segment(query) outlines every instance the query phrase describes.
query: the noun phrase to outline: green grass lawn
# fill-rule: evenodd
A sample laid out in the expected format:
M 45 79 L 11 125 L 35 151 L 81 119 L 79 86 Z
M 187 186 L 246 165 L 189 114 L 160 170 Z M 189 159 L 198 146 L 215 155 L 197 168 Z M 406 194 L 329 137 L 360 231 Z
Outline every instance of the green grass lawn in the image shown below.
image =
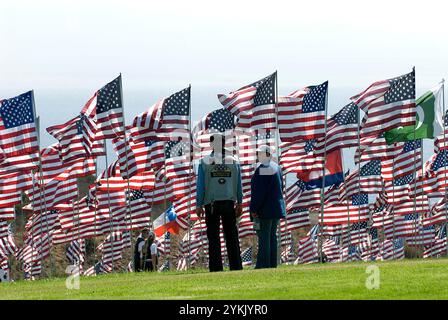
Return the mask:
M 0 299 L 448 299 L 448 259 L 438 259 L 436 260 L 407 260 L 388 262 L 364 263 L 322 264 L 294 266 L 283 266 L 273 270 L 254 270 L 248 269 L 236 272 L 209 273 L 204 270 L 185 272 L 122 274 L 113 274 L 87 278 L 81 277 L 80 290 L 67 290 L 65 286 L 65 278 L 42 280 L 31 282 L 20 281 L 0 284 Z M 365 283 L 367 277 L 366 268 L 370 264 L 378 265 L 380 272 L 380 288 L 375 290 L 366 290 Z

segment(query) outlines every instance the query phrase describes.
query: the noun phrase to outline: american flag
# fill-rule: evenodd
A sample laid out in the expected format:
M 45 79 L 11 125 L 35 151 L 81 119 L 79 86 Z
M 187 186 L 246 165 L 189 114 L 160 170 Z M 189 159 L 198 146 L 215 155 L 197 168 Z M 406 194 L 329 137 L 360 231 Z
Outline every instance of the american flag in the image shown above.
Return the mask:
M 424 214 L 428 214 L 430 210 L 429 200 L 426 196 L 422 195 L 424 196 L 419 196 L 414 198 L 409 201 L 398 203 L 400 204 L 390 205 L 391 209 L 392 208 L 395 215 L 404 215 L 412 212 L 417 213 L 424 215 Z
M 36 212 L 31 215 L 28 219 L 27 223 L 25 224 L 25 228 L 26 234 L 32 237 L 38 236 L 41 232 L 51 232 L 55 230 L 60 228 L 60 224 L 58 220 L 59 216 L 57 210 L 51 210 L 47 212 Z
M 105 239 L 96 249 L 102 254 L 101 259 L 102 264 L 111 268 L 116 269 L 120 265 L 122 257 L 122 253 L 125 249 L 129 248 L 131 244 L 131 240 L 129 232 L 111 232 Z
M 408 74 L 387 80 L 387 83 L 380 84 L 382 93 L 378 96 L 377 90 L 369 90 L 356 97 L 351 100 L 357 105 L 366 113 L 362 121 L 360 132 L 361 137 L 375 136 L 400 126 L 408 126 L 415 125 L 415 72 L 413 71 Z M 383 85 L 389 86 L 385 92 Z M 378 99 L 369 100 L 375 97 Z
M 434 244 L 435 240 L 436 233 L 435 226 L 433 225 L 426 226 L 420 225 L 419 228 L 418 233 L 415 234 L 415 236 L 408 237 L 405 242 L 410 246 L 430 246 Z
M 309 210 L 306 208 L 298 208 L 290 210 L 286 213 L 286 219 L 281 221 L 281 225 L 285 224 L 287 230 L 290 231 L 295 230 L 301 228 L 310 226 Z
M 21 203 L 21 195 L 22 191 L 29 190 L 32 186 L 32 177 L 29 173 L 21 171 L 5 174 L 0 176 L 0 208 L 14 208 L 14 206 Z M 0 218 L 6 218 L 0 214 Z
M 326 257 L 326 261 L 331 262 L 340 262 L 341 256 L 341 249 L 339 243 L 339 238 L 337 237 L 331 237 L 330 239 L 326 239 L 322 244 L 322 252 L 325 257 Z
M 179 137 L 189 142 L 190 136 L 190 125 L 189 121 L 190 109 L 191 86 L 184 89 L 158 102 L 147 110 L 134 118 L 131 133 L 132 137 L 138 141 L 145 140 L 177 140 Z
M 194 127 L 192 131 L 193 136 L 194 140 L 197 144 L 204 143 L 210 144 L 209 143 L 210 136 L 214 133 L 223 133 L 227 131 L 233 131 L 235 127 L 235 116 L 228 110 L 224 108 L 220 108 L 213 111 L 205 115 Z
M 123 113 L 121 75 L 120 75 L 96 92 L 89 100 L 83 108 L 81 114 L 94 120 L 96 127 L 95 138 L 94 140 L 98 141 L 106 139 L 112 139 L 118 136 L 124 135 L 124 126 Z M 91 129 L 89 121 L 83 121 L 82 125 L 85 132 L 89 132 Z
M 341 253 L 341 261 L 346 262 L 357 261 L 361 260 L 361 252 L 358 246 L 356 245 L 349 245 L 346 247 L 342 248 Z
M 174 180 L 188 177 L 192 178 L 193 172 L 191 160 L 190 155 L 190 151 L 189 144 L 181 141 L 167 141 L 165 145 L 165 156 L 164 175 L 165 179 L 170 180 Z
M 12 232 L 9 227 L 8 234 L 8 235 L 4 237 L 0 237 L 0 260 L 3 258 L 9 258 L 7 257 L 16 253 L 18 249 L 15 243 L 15 241 Z
M 327 205 L 324 206 L 324 211 L 319 213 L 319 221 L 323 221 L 323 224 L 328 225 L 340 224 L 349 223 L 353 223 L 368 220 L 369 218 L 369 210 L 368 195 L 365 193 L 358 193 L 351 196 L 351 198 L 347 201 L 340 202 Z
M 251 129 L 255 130 L 260 129 L 276 129 L 276 112 L 275 108 L 276 102 L 276 94 L 275 90 L 277 78 L 277 73 L 274 73 L 260 80 L 228 94 L 219 94 L 218 97 L 222 105 L 234 115 L 238 118 L 237 128 L 244 130 Z
M 381 176 L 381 162 L 378 160 L 373 160 L 365 164 L 360 167 L 360 170 L 356 169 L 351 173 L 344 179 L 344 183 L 340 185 L 340 195 L 341 199 L 346 199 L 356 193 L 360 192 L 370 194 L 376 194 L 380 193 L 383 189 L 383 182 Z
M 286 188 L 286 193 L 285 197 L 286 203 L 286 210 L 288 213 L 295 210 L 302 209 L 307 209 L 312 208 L 319 207 L 321 203 L 320 198 L 321 194 L 321 190 L 317 188 L 308 188 L 305 182 L 299 179 L 295 183 Z
M 77 198 L 78 194 L 77 182 L 76 178 L 70 178 L 64 181 L 60 181 L 53 179 L 46 183 L 41 183 L 41 181 L 34 181 L 32 188 L 26 191 L 25 192 L 30 200 L 29 204 L 23 207 L 23 210 L 38 212 L 51 209 L 59 204 L 69 202 Z
M 136 142 L 129 135 L 128 138 L 118 137 L 112 140 L 113 146 L 118 158 L 118 160 L 120 167 L 120 174 L 125 179 L 133 177 L 135 175 L 140 173 L 158 169 L 163 165 L 164 157 L 164 148 L 165 142 L 162 141 L 148 140 Z
M 447 254 L 448 250 L 448 246 L 446 228 L 446 223 L 444 226 L 440 227 L 434 240 L 433 244 L 430 246 L 426 247 L 423 253 L 423 258 L 428 258 L 444 256 Z
M 210 153 L 212 150 L 210 143 L 210 136 L 214 133 L 222 133 L 226 139 L 224 148 L 229 149 L 233 149 L 236 139 L 234 128 L 235 128 L 235 118 L 233 114 L 225 108 L 221 108 L 213 111 L 205 115 L 195 126 L 192 131 L 192 137 L 195 150 L 199 152 L 197 155 L 195 151 L 195 157 L 198 156 L 202 157 Z
M 415 213 L 410 213 L 404 216 L 392 215 L 392 223 L 387 223 L 384 227 L 384 234 L 387 239 L 401 237 L 409 237 L 414 236 L 419 233 L 420 223 L 420 218 L 419 214 Z
M 302 264 L 314 263 L 318 262 L 318 257 L 317 242 L 315 237 L 311 236 L 307 236 L 303 238 L 298 240 L 298 257 L 294 263 L 295 264 L 304 263 Z
M 92 157 L 78 157 L 68 164 L 63 162 L 60 157 L 60 149 L 58 144 L 54 144 L 41 150 L 41 165 L 43 182 L 49 182 L 53 179 L 60 181 L 66 180 L 69 178 L 77 178 L 96 174 L 95 159 Z
M 431 214 L 426 216 L 423 220 L 422 223 L 425 227 L 426 226 L 437 224 L 446 223 L 448 219 L 448 204 L 445 197 L 440 199 L 435 203 L 431 209 Z
M 435 138 L 434 145 L 434 150 L 437 154 L 440 150 L 444 150 L 448 149 L 448 112 L 447 110 L 445 114 L 443 117 L 443 133 Z
M 170 255 L 171 253 L 171 234 L 170 232 L 166 232 L 161 236 L 156 238 L 157 248 L 159 253 L 166 255 Z
M 385 181 L 385 190 L 387 197 L 387 202 L 394 205 L 410 201 L 408 190 L 410 185 L 414 178 L 413 172 L 405 176 L 399 177 L 391 181 Z
M 8 221 L 1 219 L 0 222 L 0 238 L 7 237 L 9 234 L 10 229 Z
M 344 107 L 337 113 L 327 120 L 327 126 L 326 137 L 317 140 L 316 149 L 316 153 L 323 153 L 326 148 L 327 154 L 338 149 L 358 146 L 358 127 L 359 109 L 353 102 Z
M 34 107 L 34 99 L 33 92 L 30 91 L 9 99 L 0 100 L 0 142 L 1 158 L 9 158 L 16 157 L 27 154 L 32 154 L 38 152 L 38 135 L 36 125 L 36 117 Z
M 439 176 L 438 174 L 430 170 L 432 164 L 436 157 L 436 154 L 434 154 L 429 161 L 424 164 L 423 170 L 418 170 L 416 177 L 413 182 L 409 186 L 408 191 L 411 198 L 426 196 L 430 198 L 439 198 L 444 196 L 445 192 L 444 188 L 442 187 L 445 183 L 445 177 L 442 175 Z
M 380 248 L 379 253 L 377 259 L 381 260 L 404 259 L 404 238 L 397 238 L 399 239 L 388 240 L 384 240 L 384 241 L 380 243 Z
M 151 207 L 146 201 L 143 190 L 130 190 L 126 191 L 127 197 L 127 204 L 124 206 L 113 208 L 112 209 L 114 224 L 114 230 L 121 231 L 131 230 L 138 229 L 146 228 L 150 227 Z
M 279 97 L 278 106 L 278 124 L 280 135 L 282 142 L 289 142 L 319 138 L 325 136 L 325 114 L 327 99 L 328 81 L 318 85 L 312 86 L 296 91 L 285 97 Z
M 375 160 L 385 160 L 392 159 L 396 157 L 401 153 L 403 149 L 404 142 L 398 142 L 389 146 L 384 138 L 384 134 L 379 135 L 381 136 L 375 137 L 362 137 L 360 140 L 360 146 L 356 149 L 355 154 L 355 163 L 364 162 Z
M 48 133 L 57 139 L 59 143 L 60 153 L 61 160 L 65 163 L 70 163 L 79 158 L 95 157 L 105 155 L 104 142 L 96 139 L 96 126 L 93 119 L 89 118 L 84 115 L 80 115 L 62 124 L 51 126 L 46 129 Z
M 402 150 L 397 156 L 392 159 L 382 161 L 381 167 L 382 171 L 381 173 L 384 180 L 391 180 L 408 175 L 421 168 L 422 164 L 422 156 L 421 152 L 422 140 L 420 139 L 418 140 L 408 141 L 404 143 L 404 146 L 400 148 Z
M 431 169 L 437 176 L 441 178 L 445 178 L 447 176 L 448 172 L 448 150 L 441 150 L 437 155 L 431 167 Z M 439 188 L 443 188 L 441 189 L 444 190 L 448 187 L 448 183 L 446 179 L 444 181 L 439 184 Z
M 251 266 L 252 264 L 252 260 L 253 250 L 251 245 L 250 247 L 246 248 L 241 254 L 242 265 L 245 266 Z
M 364 242 L 368 240 L 369 236 L 369 234 L 368 221 L 359 221 L 361 222 L 356 222 L 352 224 L 351 224 L 349 236 L 350 238 L 350 244 L 356 245 Z
M 26 239 L 23 246 L 17 251 L 16 256 L 17 260 L 25 264 L 31 265 L 37 262 L 40 262 L 49 256 L 52 245 L 51 233 L 43 233 L 38 236 L 34 237 L 30 237 Z
M 69 245 L 67 246 L 66 251 L 66 256 L 68 260 L 71 265 L 76 265 L 80 267 L 81 267 L 85 260 L 86 251 L 85 246 L 85 240 L 83 239 L 76 239 L 78 240 L 71 241 Z
M 280 160 L 280 164 L 282 167 L 283 175 L 291 172 L 299 172 L 305 170 L 312 167 L 318 161 L 323 164 L 323 157 L 316 157 L 314 153 L 317 141 L 315 138 L 310 140 L 302 141 L 294 143 L 283 143 L 281 146 L 281 150 L 282 152 Z

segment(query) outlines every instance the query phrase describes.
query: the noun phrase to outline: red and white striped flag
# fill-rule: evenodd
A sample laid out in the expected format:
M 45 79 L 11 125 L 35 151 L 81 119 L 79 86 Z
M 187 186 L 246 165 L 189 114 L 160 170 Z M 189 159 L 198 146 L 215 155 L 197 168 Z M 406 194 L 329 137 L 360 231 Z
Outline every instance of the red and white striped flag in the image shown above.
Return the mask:
M 164 98 L 151 107 L 146 111 L 140 114 L 134 118 L 131 130 L 131 136 L 135 141 L 158 140 L 165 140 L 165 141 L 182 139 L 189 142 L 190 136 L 190 124 L 189 120 L 190 110 L 190 105 L 191 87 L 186 88 L 168 97 Z
M 81 114 L 89 118 L 93 119 L 96 127 L 94 140 L 99 141 L 106 139 L 112 139 L 118 136 L 124 136 L 124 129 L 123 110 L 122 101 L 122 94 L 121 75 L 120 75 L 96 92 L 89 100 L 81 111 Z M 88 121 L 82 121 L 82 130 L 89 133 L 92 129 Z
M 238 118 L 237 128 L 243 130 L 276 129 L 276 112 L 275 108 L 276 102 L 276 89 L 277 73 L 274 73 L 260 80 L 228 94 L 218 94 L 218 98 L 223 106 L 234 115 Z
M 282 142 L 291 142 L 303 140 L 307 140 L 319 138 L 325 136 L 325 113 L 327 102 L 328 81 L 316 86 L 311 86 L 295 91 L 289 95 L 284 97 L 279 97 L 278 102 L 278 126 Z
M 375 136 L 400 126 L 404 127 L 407 126 L 415 125 L 415 71 L 409 73 L 399 77 L 375 83 L 362 93 L 352 98 L 352 100 L 359 108 L 366 113 L 361 123 L 360 132 L 361 137 Z

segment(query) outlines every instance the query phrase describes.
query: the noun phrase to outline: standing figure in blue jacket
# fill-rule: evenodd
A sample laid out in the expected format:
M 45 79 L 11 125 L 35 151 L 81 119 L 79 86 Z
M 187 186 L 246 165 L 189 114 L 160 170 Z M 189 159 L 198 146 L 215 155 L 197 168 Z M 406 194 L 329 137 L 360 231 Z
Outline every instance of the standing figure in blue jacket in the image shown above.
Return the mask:
M 277 239 L 277 227 L 280 219 L 285 217 L 285 202 L 283 196 L 283 182 L 281 169 L 272 159 L 272 152 L 269 146 L 264 145 L 257 148 L 257 155 L 260 162 L 251 180 L 251 195 L 250 210 L 254 223 L 254 228 L 257 232 L 258 238 L 258 252 L 256 265 L 255 269 L 262 268 L 277 268 L 277 248 L 278 244 Z
M 209 269 L 211 272 L 222 271 L 223 267 L 221 253 L 220 230 L 220 223 L 222 219 L 224 238 L 225 238 L 230 270 L 242 270 L 237 224 L 237 218 L 241 216 L 242 210 L 242 187 L 240 166 L 232 155 L 227 155 L 224 148 L 225 144 L 225 136 L 218 134 L 213 134 L 210 139 L 213 150 L 211 154 L 203 158 L 199 163 L 197 179 L 196 212 L 199 218 L 203 217 L 205 211 L 205 220 L 207 228 L 207 236 L 209 244 Z

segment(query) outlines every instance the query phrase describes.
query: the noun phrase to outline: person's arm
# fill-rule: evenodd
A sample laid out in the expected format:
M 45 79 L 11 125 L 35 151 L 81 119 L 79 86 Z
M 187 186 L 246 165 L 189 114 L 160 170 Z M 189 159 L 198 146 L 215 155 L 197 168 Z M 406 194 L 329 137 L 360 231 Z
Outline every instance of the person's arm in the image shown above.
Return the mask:
M 142 257 L 143 259 L 143 249 L 145 242 L 143 241 L 141 241 L 138 246 L 138 251 L 141 259 Z
M 268 192 L 267 187 L 269 184 L 267 180 L 270 178 L 272 179 L 272 175 L 260 175 L 260 168 L 258 167 L 251 179 L 250 184 L 251 189 L 250 194 L 251 195 L 250 200 L 250 212 L 256 213 L 258 215 L 261 210 L 263 203 L 264 198 L 268 196 Z
M 243 199 L 242 184 L 241 167 L 238 163 L 237 165 L 237 202 L 238 204 L 242 204 Z
M 205 180 L 203 166 L 202 162 L 201 162 L 198 167 L 197 181 L 196 184 L 196 207 L 202 207 L 204 202 L 205 186 Z
M 151 258 L 153 267 L 155 271 L 158 269 L 157 262 L 157 246 L 154 242 L 151 246 Z
M 198 166 L 198 171 L 196 185 L 196 213 L 199 218 L 201 218 L 203 214 L 204 195 L 205 193 L 205 178 L 203 166 L 202 162 L 202 160 Z

